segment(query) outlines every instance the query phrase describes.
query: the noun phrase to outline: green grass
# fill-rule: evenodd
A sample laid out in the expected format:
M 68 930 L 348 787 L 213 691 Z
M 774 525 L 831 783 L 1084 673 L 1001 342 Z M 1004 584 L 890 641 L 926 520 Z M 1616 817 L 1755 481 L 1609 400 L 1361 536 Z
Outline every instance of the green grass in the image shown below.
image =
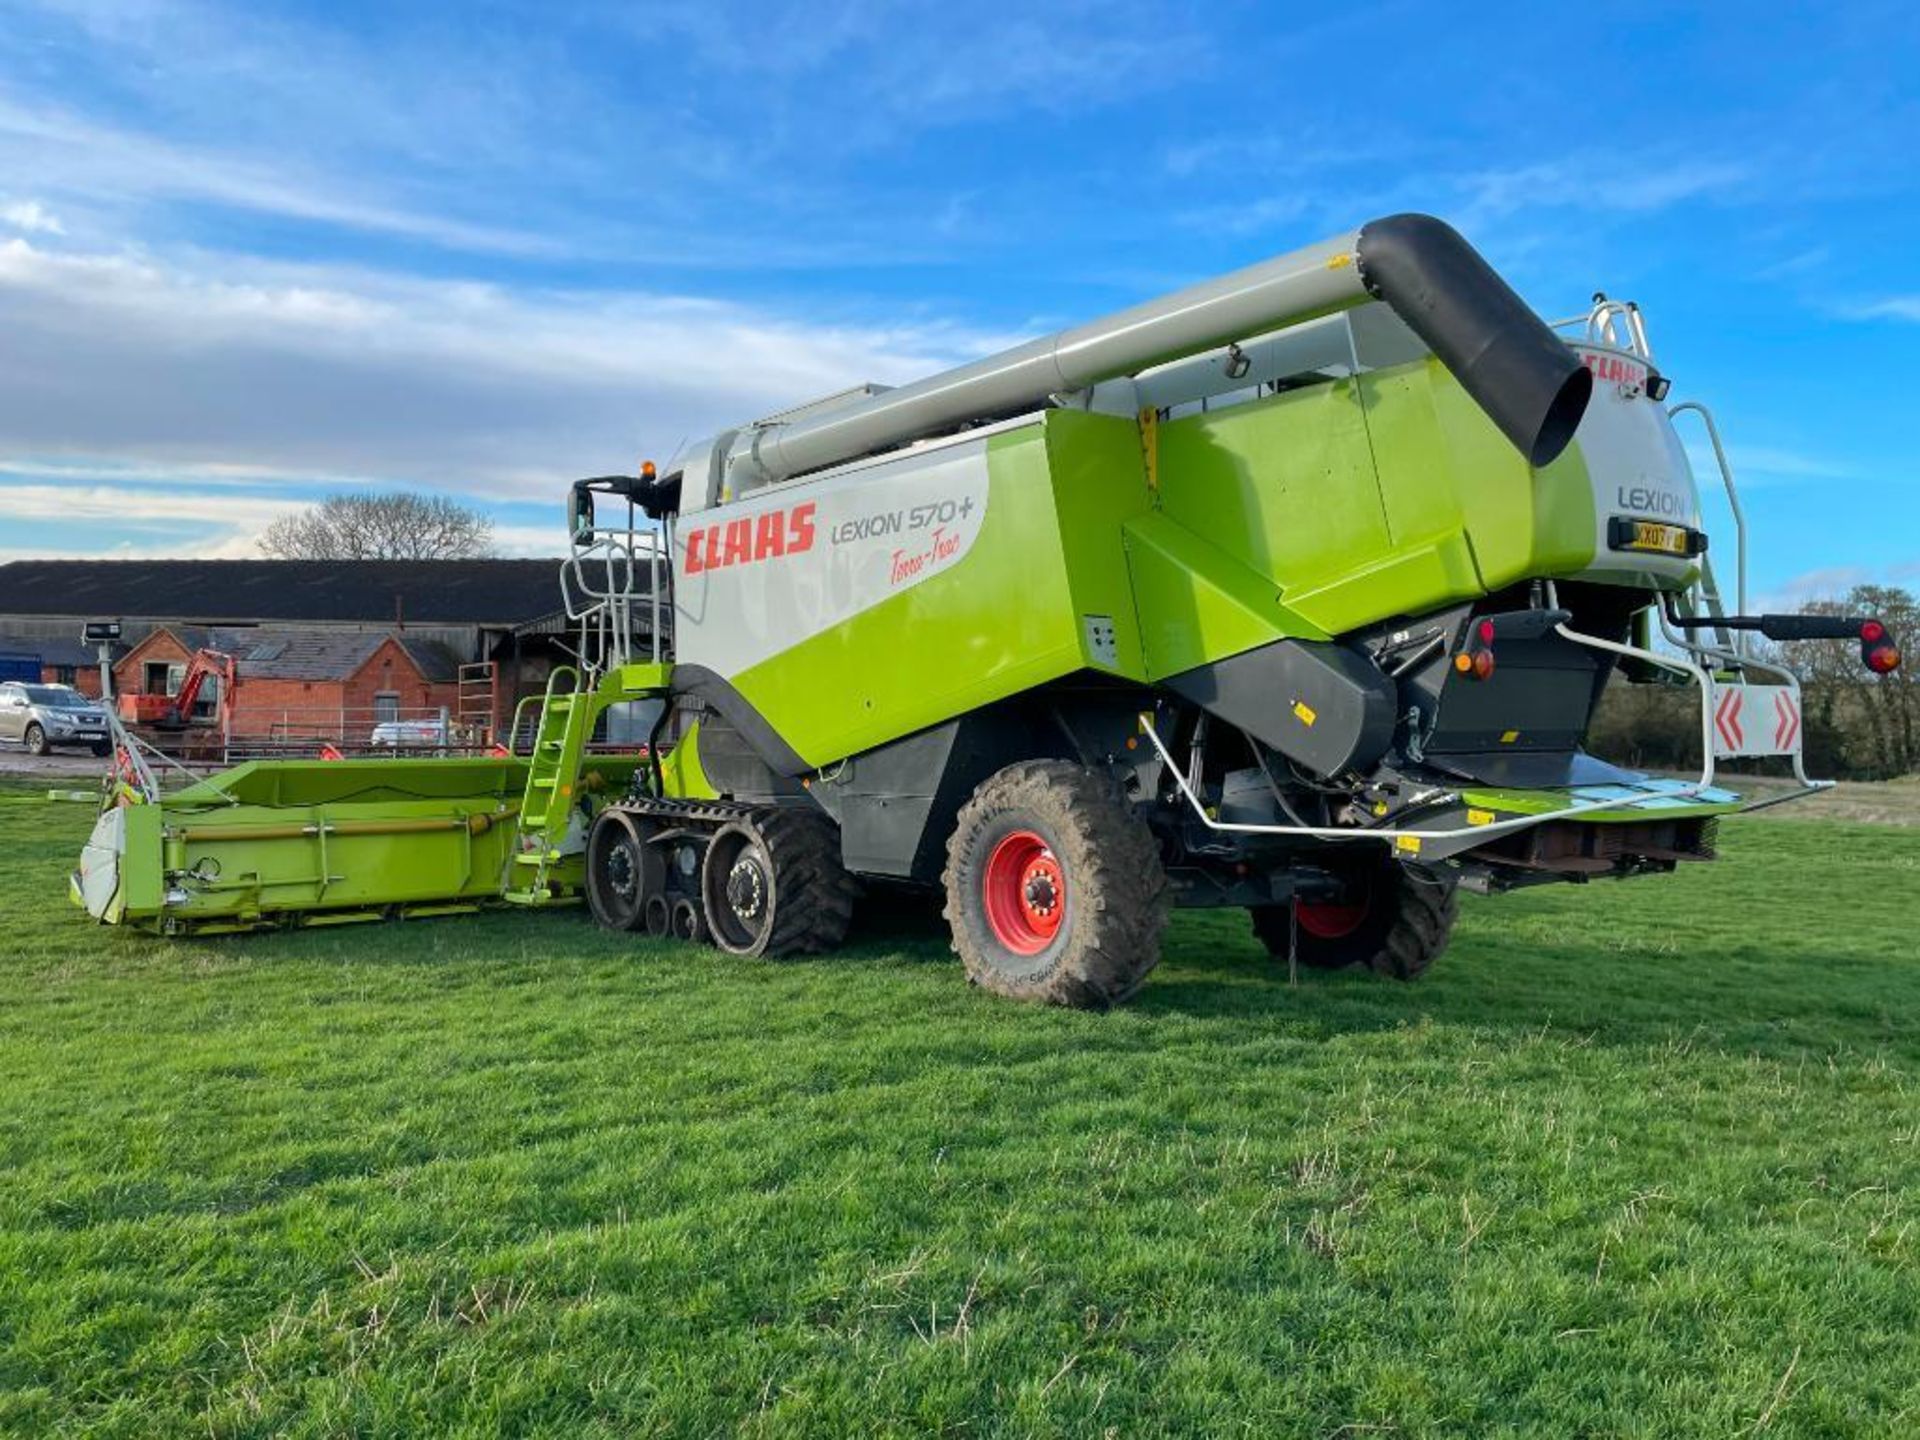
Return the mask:
M 936 939 L 871 937 L 837 958 L 784 966 L 627 942 L 570 913 L 502 915 L 181 944 L 87 928 L 63 900 L 63 873 L 90 817 L 9 791 L 0 808 L 0 1429 L 25 1434 L 1249 1435 L 1845 1435 L 1920 1433 L 1920 1103 L 1919 832 L 1822 824 L 1728 826 L 1725 862 L 1665 879 L 1469 902 L 1453 949 L 1418 986 L 1313 974 L 1291 989 L 1230 915 L 1177 917 L 1166 962 L 1133 1008 L 1105 1017 L 1018 1007 L 971 993 Z

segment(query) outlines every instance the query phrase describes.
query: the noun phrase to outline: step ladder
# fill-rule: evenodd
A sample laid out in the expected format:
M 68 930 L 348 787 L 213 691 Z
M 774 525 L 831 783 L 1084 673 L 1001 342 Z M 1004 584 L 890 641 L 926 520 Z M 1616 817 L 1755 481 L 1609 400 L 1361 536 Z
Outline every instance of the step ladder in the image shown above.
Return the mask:
M 580 673 L 573 666 L 558 666 L 551 672 L 541 704 L 524 794 L 518 815 L 516 840 L 502 894 L 507 901 L 539 906 L 557 898 L 554 872 L 557 862 L 580 851 L 584 842 L 584 820 L 574 802 L 584 754 L 598 712 L 593 693 L 582 686 Z

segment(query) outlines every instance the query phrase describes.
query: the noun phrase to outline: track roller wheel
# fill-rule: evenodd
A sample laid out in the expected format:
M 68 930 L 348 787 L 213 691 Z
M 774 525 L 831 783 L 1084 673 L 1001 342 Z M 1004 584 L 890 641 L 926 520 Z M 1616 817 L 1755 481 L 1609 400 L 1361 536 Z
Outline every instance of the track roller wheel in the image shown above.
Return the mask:
M 664 865 L 654 846 L 646 845 L 642 822 L 616 808 L 602 809 L 589 831 L 586 856 L 586 894 L 594 920 L 607 929 L 632 932 L 645 928 L 648 900 L 662 896 L 664 884 Z
M 945 884 L 953 946 L 973 983 L 1006 997 L 1100 1010 L 1125 1001 L 1138 990 L 1160 958 L 1160 939 L 1170 904 L 1169 884 L 1153 834 L 1106 778 L 1081 765 L 1059 761 L 1031 761 L 1010 766 L 984 781 L 961 811 L 948 850 Z
M 844 939 L 851 920 L 855 886 L 842 865 L 837 831 L 823 815 L 798 810 L 769 807 L 721 827 L 708 844 L 700 878 L 706 928 L 714 944 L 728 953 L 773 958 L 830 950 Z
M 1404 981 L 1420 978 L 1447 946 L 1459 906 L 1454 881 L 1400 863 L 1384 854 L 1346 857 L 1326 863 L 1343 881 L 1341 893 L 1330 899 L 1298 902 L 1296 955 L 1302 965 L 1325 970 L 1363 965 L 1377 974 Z M 1290 948 L 1288 906 L 1276 905 L 1251 909 L 1254 932 L 1272 955 L 1284 961 Z

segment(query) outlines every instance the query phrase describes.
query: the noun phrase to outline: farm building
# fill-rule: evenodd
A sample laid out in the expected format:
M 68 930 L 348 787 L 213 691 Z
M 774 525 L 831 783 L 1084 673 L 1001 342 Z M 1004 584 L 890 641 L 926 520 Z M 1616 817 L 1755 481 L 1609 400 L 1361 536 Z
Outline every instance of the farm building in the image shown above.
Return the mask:
M 406 721 L 486 726 L 491 714 L 471 712 L 472 693 L 462 697 L 460 658 L 443 642 L 397 631 L 345 630 L 276 626 L 235 628 L 163 626 L 151 631 L 113 665 L 115 690 L 120 695 L 175 695 L 196 652 L 210 651 L 232 660 L 237 681 L 228 697 L 219 695 L 219 679 L 208 680 L 195 708 L 195 720 L 220 727 L 233 741 L 366 743 L 376 727 Z
M 0 652 L 25 674 L 37 659 L 43 677 L 98 691 L 93 653 L 77 641 L 87 620 L 120 620 L 125 647 L 115 662 L 116 685 L 151 695 L 184 669 L 199 636 L 217 631 L 241 667 L 241 706 L 260 715 L 248 686 L 281 687 L 258 692 L 259 708 L 275 693 L 292 708 L 345 713 L 390 709 L 393 693 L 406 713 L 435 710 L 452 685 L 454 711 L 474 711 L 482 678 L 489 693 L 484 703 L 493 729 L 504 730 L 519 697 L 542 690 L 552 665 L 567 658 L 570 627 L 563 609 L 558 559 L 480 559 L 439 561 L 130 560 L 22 560 L 0 564 Z M 274 659 L 246 657 L 275 643 L 267 629 L 306 637 Z M 397 678 L 391 687 L 377 682 L 388 664 Z M 288 665 L 305 665 L 323 673 L 289 674 Z M 464 666 L 467 695 L 458 696 Z
M 100 689 L 96 651 L 73 637 L 51 637 L 0 631 L 0 679 L 72 686 L 89 696 L 98 696 Z

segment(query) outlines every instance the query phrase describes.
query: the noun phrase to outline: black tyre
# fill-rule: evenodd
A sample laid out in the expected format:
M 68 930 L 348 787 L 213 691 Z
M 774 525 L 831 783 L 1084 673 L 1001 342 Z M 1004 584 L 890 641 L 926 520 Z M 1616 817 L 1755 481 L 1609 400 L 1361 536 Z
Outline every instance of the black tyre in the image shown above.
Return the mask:
M 97 757 L 105 757 L 112 753 L 112 744 L 104 740 L 90 743 L 90 752 Z
M 804 811 L 768 807 L 723 827 L 709 841 L 701 873 L 702 906 L 708 933 L 716 947 L 733 954 L 776 958 L 827 951 L 842 943 L 851 921 L 856 887 L 842 865 L 838 833 L 824 816 Z
M 663 893 L 664 866 L 656 847 L 647 845 L 641 826 L 633 817 L 615 809 L 604 809 L 596 818 L 589 833 L 586 856 L 586 890 L 589 907 L 596 921 L 605 928 L 630 932 L 644 928 L 648 900 Z
M 44 728 L 36 722 L 27 726 L 23 737 L 26 748 L 34 756 L 44 756 L 49 753 L 50 748 Z
M 1105 777 L 1069 761 L 1032 761 L 1009 766 L 984 782 L 962 809 L 948 847 L 946 914 L 957 952 L 972 982 L 1000 996 L 1101 1010 L 1126 1000 L 1139 989 L 1160 958 L 1160 942 L 1170 906 L 1170 886 L 1152 833 Z
M 1361 965 L 1386 977 L 1409 981 L 1423 975 L 1448 944 L 1459 905 L 1454 881 L 1400 864 L 1384 854 L 1346 857 L 1328 865 L 1344 880 L 1343 893 L 1331 899 L 1298 903 L 1296 955 L 1302 965 L 1326 970 Z M 1254 907 L 1251 914 L 1255 934 L 1276 958 L 1286 959 L 1289 945 L 1289 918 L 1287 906 Z

